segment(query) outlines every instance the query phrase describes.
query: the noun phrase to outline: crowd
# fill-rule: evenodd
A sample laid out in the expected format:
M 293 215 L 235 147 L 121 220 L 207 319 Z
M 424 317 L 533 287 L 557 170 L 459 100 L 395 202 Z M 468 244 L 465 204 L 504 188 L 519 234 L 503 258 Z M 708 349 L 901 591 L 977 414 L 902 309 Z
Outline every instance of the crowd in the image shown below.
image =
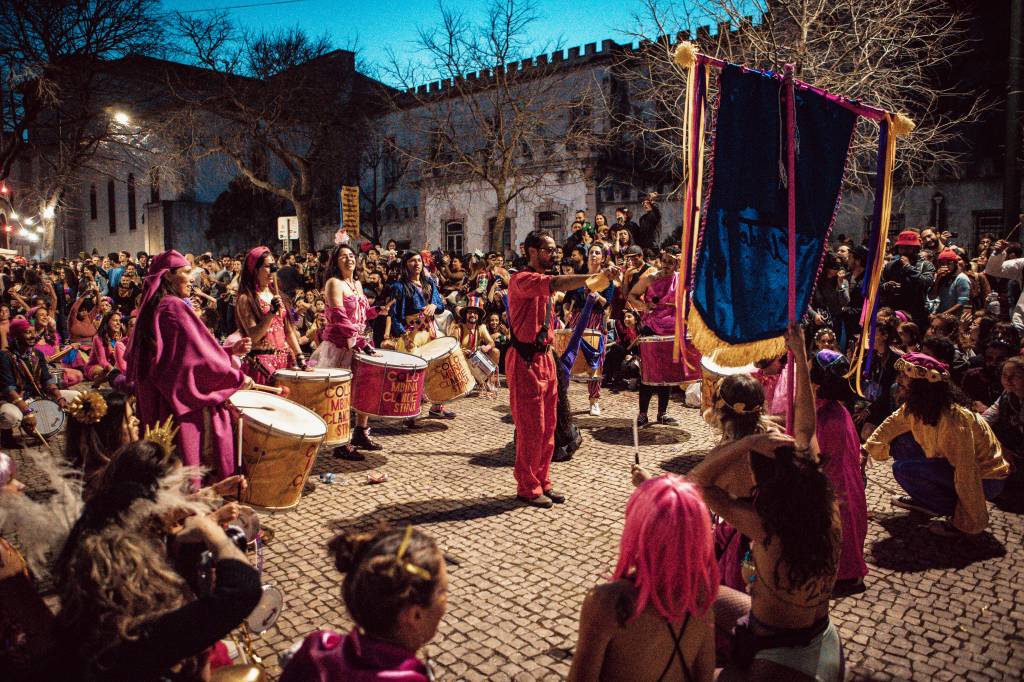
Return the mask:
M 24 520 L 18 539 L 30 557 L 53 556 L 31 567 L 52 572 L 60 601 L 56 615 L 40 600 L 20 552 L 0 537 L 0 676 L 4 679 L 205 679 L 226 660 L 220 643 L 261 600 L 259 575 L 225 527 L 259 524 L 238 500 L 248 483 L 237 469 L 226 394 L 271 380 L 278 369 L 351 366 L 355 355 L 377 349 L 412 350 L 439 336 L 453 336 L 467 353 L 483 352 L 498 370 L 477 392 L 478 399 L 494 400 L 500 375 L 512 376 L 534 346 L 547 350 L 546 338 L 524 340 L 508 301 L 528 285 L 512 276 L 546 267 L 558 275 L 540 296 L 529 328 L 552 332 L 560 354 L 575 330 L 581 356 L 573 377 L 587 383 L 590 415 L 601 416 L 601 390 L 637 390 L 637 426 L 672 423 L 672 386 L 643 383 L 641 339 L 673 334 L 679 249 L 655 244 L 660 215 L 651 196 L 638 223 L 620 208 L 613 222 L 578 210 L 562 244 L 537 231 L 514 254 L 412 250 L 340 238 L 333 250 L 276 256 L 263 246 L 242 254 L 115 253 L 44 262 L 9 259 L 0 264 L 0 424 L 3 448 L 18 447 L 42 430 L 41 401 L 52 401 L 69 416 L 62 470 L 66 523 L 46 534 Z M 851 359 L 859 343 L 867 249 L 840 236 L 826 255 L 809 311 L 786 335 L 787 355 L 761 360 L 753 373 L 732 373 L 714 382 L 703 416 L 722 436 L 719 445 L 687 476 L 656 476 L 635 466 L 617 565 L 608 582 L 592 589 L 584 601 L 570 679 L 709 680 L 723 667 L 724 679 L 842 679 L 843 657 L 839 633 L 829 618 L 829 599 L 865 590 L 866 461 L 889 461 L 902 492 L 892 505 L 936 518 L 931 532 L 963 540 L 986 530 L 990 499 L 1019 502 L 1024 438 L 1024 262 L 1020 244 L 983 238 L 972 255 L 948 234 L 927 228 L 898 233 L 887 255 L 870 355 L 853 377 Z M 324 630 L 306 637 L 285 668 L 281 680 L 427 680 L 433 673 L 419 652 L 435 637 L 449 598 L 444 558 L 431 537 L 411 527 L 342 534 L 329 544 L 348 613 L 357 625 L 347 636 Z M 527 504 L 544 508 L 566 501 L 549 482 L 546 464 L 520 463 L 518 451 L 538 435 L 517 430 L 517 494 Z M 365 415 L 355 417 L 352 442 L 334 449 L 333 456 L 357 460 L 380 447 Z M 28 509 L 12 458 L 0 454 L 0 503 Z M 792 430 L 786 434 L 787 362 L 794 362 Z M 448 405 L 433 403 L 426 418 L 455 419 Z M 53 515 L 52 501 L 36 511 Z

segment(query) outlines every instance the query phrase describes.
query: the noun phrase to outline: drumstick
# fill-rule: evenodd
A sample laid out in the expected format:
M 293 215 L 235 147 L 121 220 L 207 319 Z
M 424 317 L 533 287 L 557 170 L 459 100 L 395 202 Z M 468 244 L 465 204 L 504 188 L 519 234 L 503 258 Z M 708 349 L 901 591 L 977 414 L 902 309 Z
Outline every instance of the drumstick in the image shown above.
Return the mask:
M 241 472 L 242 462 L 243 425 L 243 417 L 240 415 L 238 419 L 237 440 L 236 463 L 236 470 Z M 238 494 L 238 499 L 241 500 L 241 487 L 239 481 Z
M 270 393 L 284 397 L 287 397 L 289 393 L 289 389 L 286 387 L 278 387 L 253 383 L 252 390 Z
M 639 466 L 640 464 L 639 444 L 638 435 L 638 416 L 634 416 L 633 425 L 633 436 L 635 461 L 635 465 Z

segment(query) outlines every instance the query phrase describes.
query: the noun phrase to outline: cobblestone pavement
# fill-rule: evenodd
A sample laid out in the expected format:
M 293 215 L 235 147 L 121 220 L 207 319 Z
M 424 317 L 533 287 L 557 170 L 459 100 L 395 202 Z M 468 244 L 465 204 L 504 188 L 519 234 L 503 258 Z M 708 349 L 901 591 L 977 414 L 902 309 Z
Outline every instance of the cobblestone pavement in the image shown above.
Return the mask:
M 257 650 L 276 674 L 278 653 L 318 626 L 344 631 L 351 627 L 340 598 L 340 579 L 325 555 L 324 544 L 341 527 L 370 527 L 384 519 L 396 524 L 412 523 L 434 536 L 451 558 L 449 612 L 428 651 L 441 680 L 559 680 L 567 674 L 575 641 L 579 608 L 586 591 L 613 568 L 626 502 L 630 493 L 631 422 L 636 406 L 636 393 L 604 394 L 601 418 L 581 413 L 587 404 L 585 388 L 576 384 L 570 395 L 586 442 L 571 462 L 553 464 L 553 483 L 568 496 L 567 504 L 546 510 L 523 507 L 514 500 L 512 429 L 505 389 L 497 400 L 471 397 L 450 405 L 459 415 L 453 421 L 423 420 L 418 428 L 380 427 L 373 432 L 386 449 L 357 464 L 334 459 L 323 449 L 313 473 L 333 471 L 341 481 L 318 485 L 294 511 L 264 519 L 277 533 L 265 556 L 265 581 L 284 589 L 287 605 L 277 625 L 257 639 Z M 866 593 L 833 602 L 833 617 L 841 629 L 851 679 L 908 680 L 1020 680 L 1024 659 L 1024 552 L 1021 548 L 1023 518 L 994 508 L 990 529 L 979 541 L 957 543 L 932 537 L 924 528 L 926 519 L 892 508 L 888 501 L 897 488 L 887 467 L 876 465 L 869 470 L 868 500 L 871 517 L 866 551 L 871 570 Z M 695 411 L 675 401 L 669 411 L 680 419 L 679 427 L 652 426 L 640 432 L 642 461 L 650 469 L 685 473 L 711 448 L 714 437 Z M 367 472 L 385 471 L 391 479 L 382 485 L 366 485 Z

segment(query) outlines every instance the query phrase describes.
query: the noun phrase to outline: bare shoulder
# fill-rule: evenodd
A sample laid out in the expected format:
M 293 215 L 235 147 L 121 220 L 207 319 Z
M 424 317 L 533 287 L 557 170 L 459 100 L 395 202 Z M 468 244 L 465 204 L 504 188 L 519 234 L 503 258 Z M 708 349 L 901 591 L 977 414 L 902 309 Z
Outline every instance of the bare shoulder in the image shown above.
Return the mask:
M 619 623 L 618 611 L 622 610 L 624 605 L 632 603 L 635 595 L 633 584 L 626 580 L 618 580 L 597 585 L 588 592 L 584 602 L 583 610 L 593 620 L 617 627 Z

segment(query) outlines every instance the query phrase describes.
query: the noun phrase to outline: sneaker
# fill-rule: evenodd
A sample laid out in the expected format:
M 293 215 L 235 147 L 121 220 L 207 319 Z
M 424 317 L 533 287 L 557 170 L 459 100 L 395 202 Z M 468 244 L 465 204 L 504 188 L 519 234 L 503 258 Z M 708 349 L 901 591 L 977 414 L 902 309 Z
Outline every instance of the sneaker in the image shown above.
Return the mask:
M 336 458 L 348 461 L 365 461 L 366 457 L 351 445 L 343 445 L 335 448 L 332 454 Z
M 428 412 L 428 417 L 432 418 L 447 419 L 453 419 L 457 416 L 454 412 L 441 407 L 436 409 L 432 407 Z
M 313 482 L 313 480 L 307 479 L 303 487 L 302 495 L 308 495 L 316 490 L 316 483 Z
M 647 414 L 639 414 L 636 421 L 638 428 L 642 428 L 646 426 L 650 423 Z
M 547 490 L 543 493 L 555 504 L 560 504 L 564 503 L 566 499 L 565 495 L 552 489 Z
M 374 451 L 382 451 L 384 447 L 377 443 L 370 438 L 370 432 L 368 428 L 355 427 L 351 441 L 351 445 L 361 450 Z
M 418 428 L 419 425 L 416 418 L 409 418 L 404 421 L 406 427 L 410 429 Z
M 917 502 L 911 496 L 897 496 L 892 499 L 891 504 L 896 507 L 930 516 L 940 516 L 942 515 L 928 508 Z
M 678 420 L 666 414 L 660 414 L 657 418 L 657 423 L 665 425 L 678 425 Z
M 524 496 L 517 496 L 518 500 L 530 506 L 533 506 L 541 508 L 550 508 L 554 505 L 552 499 L 542 493 L 541 495 L 531 498 Z
M 601 411 L 599 403 L 595 402 L 590 405 L 589 415 L 594 416 L 601 416 Z
M 960 538 L 971 537 L 958 529 L 947 520 L 943 519 L 930 522 L 927 530 L 934 535 L 947 538 Z
M 844 597 L 862 593 L 866 591 L 866 587 L 863 578 L 848 578 L 850 579 L 837 580 L 834 585 L 832 592 L 832 598 Z

